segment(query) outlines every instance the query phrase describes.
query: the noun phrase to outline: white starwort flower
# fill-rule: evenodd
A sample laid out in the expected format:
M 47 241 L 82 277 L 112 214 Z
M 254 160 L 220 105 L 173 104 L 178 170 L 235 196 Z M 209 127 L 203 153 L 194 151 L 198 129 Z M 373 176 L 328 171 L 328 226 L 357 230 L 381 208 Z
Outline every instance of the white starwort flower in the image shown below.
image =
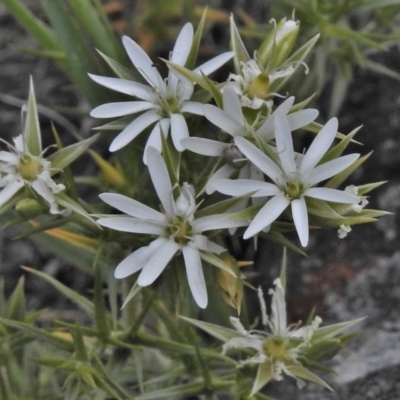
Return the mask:
M 196 102 L 190 101 L 195 85 L 187 79 L 180 77 L 170 68 L 168 78 L 163 80 L 152 61 L 136 42 L 124 35 L 123 44 L 132 62 L 144 79 L 148 82 L 149 86 L 140 83 L 122 79 L 97 76 L 89 74 L 94 81 L 106 87 L 116 91 L 137 97 L 140 101 L 119 102 L 102 105 L 92 110 L 91 116 L 98 118 L 110 118 L 145 112 L 126 126 L 111 144 L 110 151 L 119 150 L 130 142 L 145 129 L 154 123 L 156 123 L 148 139 L 146 147 L 152 146 L 161 151 L 161 132 L 166 136 L 171 129 L 172 139 L 175 147 L 179 152 L 184 150 L 180 142 L 189 136 L 188 128 L 183 113 L 189 113 L 203 115 L 203 104 Z M 170 61 L 180 66 L 185 66 L 192 44 L 193 36 L 193 26 L 188 23 L 182 28 L 170 57 Z M 234 55 L 231 51 L 218 56 L 196 68 L 194 72 L 207 75 L 216 70 Z M 148 154 L 145 149 L 144 155 Z
M 246 239 L 255 235 L 276 220 L 290 204 L 292 216 L 302 246 L 307 246 L 309 238 L 307 207 L 305 197 L 309 197 L 338 203 L 355 204 L 361 200 L 356 195 L 343 191 L 322 187 L 313 187 L 317 184 L 339 173 L 348 167 L 358 159 L 359 154 L 348 155 L 320 164 L 322 158 L 332 144 L 338 128 L 338 122 L 336 118 L 332 118 L 320 131 L 304 156 L 294 152 L 292 138 L 289 124 L 285 116 L 278 112 L 274 116 L 275 138 L 277 149 L 277 158 L 275 162 L 247 140 L 241 137 L 236 137 L 235 142 L 241 152 L 267 176 L 271 179 L 273 183 L 242 179 L 234 180 L 223 179 L 213 182 L 216 190 L 227 195 L 240 196 L 255 191 L 254 197 L 271 197 L 256 215 L 243 236 Z
M 296 379 L 299 385 L 303 384 L 302 379 L 307 379 L 315 381 L 320 379 L 303 367 L 299 359 L 304 348 L 309 346 L 313 335 L 322 321 L 320 317 L 315 317 L 311 324 L 300 328 L 287 325 L 285 293 L 279 278 L 274 281 L 275 289 L 268 292 L 272 295 L 271 314 L 270 319 L 266 312 L 266 307 L 261 289 L 258 290 L 262 316 L 262 324 L 268 329 L 264 331 L 254 330 L 248 331 L 243 327 L 238 318 L 231 317 L 230 320 L 239 335 L 227 341 L 223 346 L 222 354 L 232 349 L 250 348 L 256 350 L 256 355 L 240 362 L 240 366 L 253 363 L 259 364 L 257 375 L 250 396 L 252 396 L 271 380 L 283 380 L 283 373 Z
M 106 193 L 99 195 L 102 200 L 113 207 L 127 214 L 129 216 L 112 216 L 101 218 L 97 221 L 100 225 L 120 231 L 153 235 L 158 237 L 147 246 L 139 249 L 123 260 L 116 268 L 115 277 L 120 279 L 142 270 L 137 280 L 138 286 L 146 286 L 152 284 L 159 276 L 170 261 L 177 253 L 181 252 L 184 259 L 189 286 L 195 300 L 199 307 L 203 308 L 207 306 L 207 294 L 200 256 L 202 252 L 220 254 L 226 250 L 219 245 L 209 240 L 202 232 L 217 229 L 234 228 L 247 225 L 247 221 L 241 220 L 232 221 L 227 220 L 227 214 L 212 215 L 195 219 L 196 206 L 193 187 L 186 183 L 181 187 L 181 193 L 175 201 L 172 194 L 173 189 L 164 160 L 158 151 L 150 146 L 147 151 L 147 156 L 150 175 L 162 206 L 162 212 L 157 211 L 135 200 L 118 194 Z
M 204 115 L 211 122 L 233 138 L 227 143 L 203 138 L 193 137 L 182 140 L 182 145 L 187 149 L 198 154 L 215 157 L 224 157 L 227 163 L 219 169 L 212 175 L 207 183 L 206 190 L 209 195 L 214 191 L 213 182 L 217 179 L 229 178 L 235 170 L 240 169 L 239 178 L 246 179 L 259 179 L 263 180 L 262 175 L 258 169 L 253 164 L 249 164 L 243 155 L 238 149 L 232 140 L 236 137 L 243 137 L 251 140 L 256 136 L 267 142 L 274 138 L 274 130 L 273 117 L 276 112 L 279 112 L 286 116 L 289 124 L 290 130 L 293 131 L 303 127 L 315 120 L 318 115 L 318 111 L 314 109 L 305 109 L 289 113 L 294 103 L 294 97 L 287 98 L 271 115 L 260 122 L 258 117 L 250 124 L 243 113 L 241 104 L 237 94 L 232 88 L 226 88 L 223 93 L 223 109 L 210 105 L 204 105 Z
M 0 192 L 0 207 L 9 200 L 21 189 L 25 186 L 29 186 L 49 204 L 50 208 L 50 213 L 55 214 L 61 213 L 56 202 L 54 195 L 64 190 L 65 186 L 62 184 L 56 184 L 51 177 L 52 170 L 50 162 L 43 157 L 41 153 L 38 155 L 32 155 L 28 148 L 27 144 L 23 135 L 14 138 L 14 146 L 8 143 L 6 143 L 9 148 L 10 152 L 4 151 L 0 151 L 0 188 L 2 188 Z

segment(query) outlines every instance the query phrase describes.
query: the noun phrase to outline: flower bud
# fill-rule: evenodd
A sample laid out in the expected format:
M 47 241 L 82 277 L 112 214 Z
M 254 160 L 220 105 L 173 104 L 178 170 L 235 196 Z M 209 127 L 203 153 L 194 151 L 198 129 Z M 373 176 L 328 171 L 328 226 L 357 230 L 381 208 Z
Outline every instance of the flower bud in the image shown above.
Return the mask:
M 28 198 L 20 200 L 17 204 L 16 203 L 15 209 L 21 217 L 25 219 L 26 220 L 33 218 L 43 213 L 45 210 L 42 204 L 37 201 L 37 200 L 29 198 Z

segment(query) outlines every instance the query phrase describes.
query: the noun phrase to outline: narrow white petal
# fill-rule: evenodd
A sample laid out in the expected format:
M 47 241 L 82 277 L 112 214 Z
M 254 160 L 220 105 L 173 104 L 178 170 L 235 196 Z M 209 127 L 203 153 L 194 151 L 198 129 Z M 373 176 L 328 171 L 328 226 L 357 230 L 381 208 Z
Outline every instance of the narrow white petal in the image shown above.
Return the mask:
M 276 142 L 278 155 L 282 165 L 282 167 L 287 177 L 292 177 L 295 173 L 297 169 L 294 154 L 292 135 L 290 129 L 286 116 L 278 112 L 274 112 L 275 134 L 275 140 Z
M 169 131 L 170 125 L 170 118 L 163 118 L 155 124 L 155 125 L 148 138 L 143 154 L 143 161 L 146 166 L 148 164 L 147 159 L 147 150 L 149 147 L 153 147 L 157 149 L 161 154 L 162 150 L 162 145 L 161 134 L 164 134 L 164 137 L 167 137 Z
M 17 165 L 19 164 L 19 159 L 15 154 L 8 152 L 4 151 L 0 151 L 0 161 L 2 161 L 6 163 Z
M 182 249 L 189 286 L 194 299 L 200 308 L 206 308 L 208 301 L 207 291 L 199 252 L 196 248 L 189 246 L 184 246 Z
M 307 207 L 305 201 L 303 197 L 292 201 L 291 206 L 293 219 L 295 226 L 297 232 L 302 246 L 305 247 L 307 246 L 309 238 L 308 218 Z
M 287 326 L 286 301 L 285 303 L 285 292 L 278 278 L 274 283 L 276 284 L 276 288 L 273 292 L 271 307 L 272 312 L 271 319 L 274 325 L 274 330 L 273 334 L 276 334 L 280 336 L 284 336 L 286 332 Z
M 223 109 L 228 115 L 230 117 L 239 124 L 243 126 L 243 121 L 244 117 L 243 115 L 241 103 L 239 98 L 237 94 L 233 88 L 227 87 L 223 92 Z
M 240 124 L 237 120 L 232 119 L 226 112 L 215 106 L 211 105 L 204 105 L 204 114 L 207 119 L 215 125 L 232 136 L 243 136 L 245 132 L 245 128 L 243 124 L 243 120 Z
M 223 179 L 214 181 L 213 185 L 215 189 L 219 192 L 227 195 L 239 197 L 247 194 L 251 192 L 255 192 L 252 197 L 272 196 L 277 194 L 281 191 L 276 185 L 262 181 L 257 180 L 245 179 L 238 179 L 234 180 L 228 179 Z
M 137 282 L 139 286 L 146 286 L 152 284 L 158 277 L 179 249 L 179 245 L 175 242 L 171 240 L 166 240 L 152 255 L 144 266 L 138 278 Z
M 338 203 L 344 203 L 355 204 L 360 202 L 359 197 L 353 194 L 343 191 L 335 189 L 320 187 L 313 187 L 315 188 L 310 188 L 305 191 L 302 195 L 322 200 L 335 202 Z
M 122 40 L 125 48 L 130 59 L 134 65 L 141 74 L 147 81 L 151 86 L 156 87 L 163 91 L 164 91 L 165 85 L 157 69 L 154 64 L 148 56 L 138 44 L 127 36 L 124 36 Z
M 185 139 L 189 137 L 189 133 L 186 121 L 184 117 L 180 114 L 171 114 L 170 118 L 171 122 L 171 135 L 173 143 L 176 149 L 180 152 L 184 151 L 185 147 L 181 145 L 181 140 Z
M 164 160 L 159 152 L 153 147 L 149 147 L 146 152 L 148 164 L 149 172 L 155 189 L 159 198 L 164 209 L 168 214 L 172 214 L 174 209 L 172 203 L 172 187 L 170 179 L 167 168 L 165 164 Z
M 243 219 L 239 220 L 229 219 L 229 214 L 216 214 L 196 219 L 193 223 L 193 231 L 196 233 L 200 233 L 205 231 L 222 229 L 242 227 L 248 225 L 248 221 Z
M 219 55 L 208 61 L 196 68 L 193 72 L 200 74 L 201 72 L 206 75 L 208 75 L 216 70 L 232 58 L 234 54 L 234 52 L 230 51 L 231 52 L 226 52 Z
M 130 102 L 118 102 L 101 105 L 92 110 L 90 113 L 91 116 L 97 118 L 108 118 L 119 117 L 147 110 L 158 107 L 157 105 L 149 102 L 141 101 L 134 101 Z
M 123 195 L 112 193 L 103 193 L 99 195 L 99 196 L 102 201 L 116 209 L 133 217 L 146 220 L 151 220 L 163 223 L 166 221 L 165 216 L 161 213 L 133 199 L 127 197 Z
M 147 246 L 139 249 L 134 252 L 118 264 L 114 273 L 115 278 L 122 279 L 142 269 L 143 267 L 148 261 L 153 254 L 157 251 L 159 247 L 166 243 L 167 239 L 163 238 L 159 238 L 152 242 Z
M 332 118 L 325 124 L 321 130 L 314 139 L 312 143 L 303 158 L 300 167 L 300 174 L 304 175 L 309 173 L 318 163 L 329 148 L 334 140 L 338 127 L 338 122 L 337 118 Z
M 181 113 L 185 112 L 197 115 L 204 115 L 204 104 L 198 102 L 190 101 L 184 101 L 180 109 Z
M 22 180 L 20 181 L 14 181 L 7 184 L 0 192 L 0 206 L 1 206 L 6 202 L 12 198 L 14 194 L 16 194 L 24 185 L 24 184 Z
M 208 139 L 195 137 L 191 137 L 182 140 L 181 143 L 184 148 L 198 154 L 215 157 L 222 156 L 223 152 L 227 146 L 227 144 L 220 142 Z
M 286 116 L 289 112 L 294 103 L 296 97 L 292 96 L 288 98 L 281 104 L 276 108 L 275 112 L 277 111 L 282 114 Z
M 38 178 L 32 182 L 31 183 L 32 188 L 43 198 L 49 203 L 53 203 L 55 200 L 53 192 L 50 189 L 42 179 Z
M 235 137 L 235 143 L 241 152 L 254 164 L 278 185 L 284 185 L 286 181 L 282 170 L 272 160 L 246 139 L 239 137 Z
M 188 23 L 183 26 L 180 32 L 176 41 L 173 51 L 172 50 L 170 61 L 180 66 L 184 66 L 191 49 L 193 38 L 193 28 L 192 24 Z M 168 79 L 169 85 L 175 93 L 176 87 L 179 79 L 177 75 L 172 72 L 172 69 L 170 69 Z
M 215 190 L 213 186 L 214 181 L 218 179 L 220 179 L 229 178 L 235 170 L 235 169 L 228 164 L 225 164 L 224 166 L 219 169 L 211 176 L 207 182 L 206 187 L 206 193 L 209 195 L 215 192 Z
M 113 141 L 110 146 L 109 151 L 112 152 L 119 150 L 125 146 L 134 139 L 145 129 L 150 125 L 156 121 L 160 120 L 161 116 L 154 110 L 151 110 L 146 112 L 138 117 L 128 125 L 123 130 Z
M 190 244 L 193 248 L 193 246 L 199 250 L 201 250 L 216 254 L 220 254 L 226 251 L 227 250 L 223 247 L 209 240 L 206 236 L 199 234 L 195 234 L 192 238 L 191 244 Z
M 280 193 L 270 199 L 261 209 L 254 218 L 253 220 L 244 234 L 243 238 L 247 239 L 255 235 L 276 220 L 287 207 L 291 202 L 286 198 L 284 193 L 280 191 Z
M 145 234 L 162 235 L 164 232 L 164 224 L 157 223 L 150 221 L 143 220 L 130 217 L 118 216 L 113 217 L 107 217 L 98 219 L 97 223 L 104 227 L 105 227 L 120 231 L 134 233 L 141 233 Z
M 351 154 L 333 160 L 326 163 L 320 165 L 313 169 L 309 175 L 303 179 L 303 183 L 307 184 L 309 186 L 313 186 L 318 183 L 327 179 L 328 179 L 341 172 L 351 165 L 359 158 L 359 154 Z
M 98 76 L 97 75 L 89 74 L 89 77 L 97 83 L 112 90 L 118 91 L 118 92 L 137 97 L 145 101 L 154 102 L 154 96 L 152 92 L 152 88 L 146 85 L 140 83 L 118 78 Z
M 287 116 L 287 120 L 289 124 L 290 129 L 292 132 L 311 123 L 312 122 L 316 119 L 319 113 L 319 111 L 315 109 L 304 109 L 306 110 L 301 110 L 288 115 Z

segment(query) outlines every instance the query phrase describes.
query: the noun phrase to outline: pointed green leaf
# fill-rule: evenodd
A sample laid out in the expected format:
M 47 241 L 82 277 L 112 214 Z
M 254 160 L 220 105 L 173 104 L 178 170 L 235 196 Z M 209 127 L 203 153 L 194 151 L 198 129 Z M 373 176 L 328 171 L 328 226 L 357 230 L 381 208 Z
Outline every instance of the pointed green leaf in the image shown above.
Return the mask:
M 250 60 L 250 57 L 242 40 L 239 33 L 233 18 L 233 15 L 231 15 L 230 20 L 230 26 L 231 48 L 235 53 L 234 58 L 234 63 L 235 73 L 238 75 L 242 75 L 242 69 L 241 62 L 245 62 Z
M 223 107 L 223 100 L 221 91 L 219 86 L 216 84 L 201 71 L 201 74 L 208 88 L 208 90 L 212 95 L 218 107 L 221 108 Z
M 382 185 L 387 183 L 387 181 L 380 181 L 382 182 L 378 182 L 362 185 L 358 186 L 358 194 L 360 195 L 364 195 L 377 188 L 381 186 Z
M 207 12 L 207 8 L 205 8 L 198 26 L 195 32 L 193 39 L 192 45 L 187 59 L 185 65 L 186 68 L 190 70 L 194 69 L 196 65 L 197 57 L 200 44 L 206 19 Z
M 212 253 L 211 253 L 204 251 L 200 251 L 200 258 L 212 265 L 223 270 L 228 273 L 232 276 L 236 278 L 237 277 L 233 271 L 229 264 L 227 264 L 219 257 Z
M 314 333 L 311 341 L 313 342 L 318 340 L 332 338 L 336 337 L 338 334 L 347 329 L 348 329 L 361 322 L 366 318 L 364 317 L 362 318 L 361 318 L 345 322 L 338 323 L 318 328 Z
M 103 53 L 99 50 L 97 50 L 101 57 L 106 61 L 109 66 L 118 77 L 122 79 L 134 81 L 139 82 L 143 82 L 143 78 L 139 73 L 139 72 L 131 70 L 132 69 L 127 68 L 118 62 Z
M 291 374 L 298 378 L 303 379 L 322 386 L 332 391 L 334 390 L 323 380 L 301 365 L 293 365 L 291 366 L 287 366 L 287 368 Z
M 233 208 L 239 204 L 244 200 L 249 199 L 253 193 L 248 194 L 243 196 L 237 197 L 233 197 L 230 199 L 225 200 L 215 203 L 200 210 L 196 211 L 196 218 L 204 217 L 206 216 L 220 214 L 224 213 Z
M 266 233 L 263 232 L 259 233 L 259 237 L 260 236 L 267 239 L 272 241 L 280 245 L 296 252 L 304 256 L 308 256 L 307 255 L 302 249 L 286 238 L 285 238 L 283 234 L 275 231 L 273 229 Z M 273 226 L 275 225 L 274 223 Z
M 257 374 L 254 382 L 250 396 L 250 397 L 253 396 L 264 386 L 272 379 L 274 370 L 273 369 L 273 365 L 269 362 L 265 362 L 260 364 L 257 370 Z

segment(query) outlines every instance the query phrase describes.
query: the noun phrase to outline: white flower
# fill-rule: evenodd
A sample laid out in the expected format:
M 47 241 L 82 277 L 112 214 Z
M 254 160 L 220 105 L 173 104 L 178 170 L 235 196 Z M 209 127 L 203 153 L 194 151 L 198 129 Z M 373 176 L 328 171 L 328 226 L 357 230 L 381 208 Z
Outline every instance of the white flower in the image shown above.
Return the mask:
M 97 76 L 89 74 L 92 79 L 102 85 L 116 91 L 137 97 L 140 101 L 121 102 L 105 104 L 98 107 L 91 111 L 91 116 L 98 118 L 108 118 L 119 117 L 146 111 L 124 128 L 111 144 L 110 151 L 119 150 L 130 142 L 146 128 L 156 122 L 147 142 L 144 156 L 148 146 L 156 147 L 161 153 L 161 132 L 166 136 L 170 129 L 175 148 L 179 151 L 184 151 L 180 141 L 189 136 L 188 128 L 183 113 L 191 113 L 203 116 L 203 104 L 196 102 L 190 101 L 195 85 L 187 79 L 179 77 L 171 68 L 167 79 L 163 80 L 152 61 L 136 42 L 124 35 L 123 43 L 129 57 L 134 65 L 149 85 L 122 79 Z M 170 61 L 184 67 L 192 45 L 193 35 L 193 26 L 188 23 L 182 28 L 170 57 Z M 234 56 L 231 51 L 218 56 L 195 69 L 194 72 L 207 75 L 214 71 Z
M 14 139 L 14 146 L 8 143 L 6 143 L 9 148 L 10 152 L 4 151 L 0 151 L 0 207 L 9 200 L 21 189 L 25 186 L 30 187 L 48 203 L 50 207 L 50 213 L 55 214 L 64 214 L 69 212 L 66 210 L 60 211 L 54 195 L 66 189 L 63 184 L 56 184 L 51 177 L 52 170 L 50 162 L 40 155 L 32 155 L 28 149 L 23 135 L 20 135 Z M 41 142 L 39 145 L 41 151 Z
M 288 115 L 294 103 L 294 97 L 287 98 L 268 118 L 261 122 L 257 119 L 250 125 L 243 113 L 241 103 L 235 91 L 231 88 L 226 88 L 223 93 L 223 109 L 210 105 L 204 105 L 204 114 L 207 119 L 222 130 L 231 136 L 232 140 L 228 143 L 202 138 L 193 137 L 182 140 L 182 145 L 187 149 L 198 154 L 215 157 L 224 157 L 227 163 L 219 169 L 212 175 L 207 183 L 206 190 L 209 195 L 214 191 L 213 182 L 216 180 L 230 177 L 235 170 L 240 169 L 239 178 L 263 179 L 259 169 L 253 165 L 248 163 L 246 159 L 233 142 L 234 137 L 243 137 L 251 140 L 256 136 L 267 142 L 274 138 L 274 130 L 273 117 L 276 112 L 281 113 L 286 116 L 291 132 L 311 123 L 318 115 L 318 111 L 314 109 L 308 109 L 296 111 Z
M 234 196 L 241 196 L 255 190 L 254 197 L 272 196 L 256 215 L 243 236 L 246 239 L 255 235 L 276 220 L 290 204 L 293 220 L 302 246 L 307 246 L 309 238 L 307 207 L 305 197 L 340 203 L 356 204 L 360 201 L 357 195 L 335 189 L 313 186 L 339 173 L 348 167 L 358 159 L 359 154 L 348 155 L 320 164 L 322 158 L 332 144 L 338 128 L 338 122 L 336 118 L 332 118 L 320 131 L 304 156 L 294 152 L 290 127 L 286 117 L 277 111 L 274 120 L 277 151 L 276 161 L 270 158 L 247 140 L 241 137 L 236 137 L 235 142 L 241 152 L 265 174 L 271 179 L 273 183 L 242 179 L 234 180 L 223 179 L 214 182 L 214 188 L 221 193 Z
M 215 229 L 234 228 L 247 225 L 247 221 L 241 220 L 234 221 L 227 219 L 227 214 L 212 215 L 195 219 L 196 208 L 193 187 L 185 182 L 181 188 L 181 193 L 175 201 L 172 194 L 173 189 L 164 160 L 158 151 L 150 146 L 147 151 L 147 156 L 150 174 L 154 187 L 162 206 L 162 212 L 157 211 L 135 200 L 118 194 L 106 193 L 100 195 L 100 199 L 129 216 L 119 215 L 102 218 L 97 221 L 100 225 L 120 231 L 153 235 L 158 237 L 147 246 L 137 250 L 121 262 L 116 268 L 115 277 L 120 279 L 142 270 L 137 280 L 138 286 L 146 286 L 152 284 L 159 276 L 170 261 L 179 251 L 183 254 L 189 286 L 195 300 L 199 307 L 203 308 L 207 306 L 207 294 L 200 256 L 202 252 L 219 254 L 225 251 L 223 247 L 209 240 L 202 232 Z
M 283 373 L 293 377 L 301 384 L 301 378 L 306 379 L 314 375 L 309 371 L 302 367 L 298 359 L 303 348 L 310 346 L 310 342 L 314 333 L 318 328 L 322 321 L 320 317 L 315 317 L 311 324 L 300 328 L 287 325 L 285 294 L 284 290 L 279 279 L 274 280 L 275 290 L 269 292 L 272 296 L 270 319 L 266 312 L 266 307 L 261 289 L 258 290 L 259 299 L 261 306 L 262 323 L 269 331 L 260 331 L 258 330 L 248 331 L 243 327 L 238 318 L 231 317 L 230 321 L 235 328 L 239 335 L 227 341 L 223 346 L 222 354 L 225 354 L 229 349 L 236 348 L 252 348 L 257 352 L 254 356 L 240 362 L 240 366 L 252 363 L 259 364 L 257 376 L 250 396 L 254 395 L 257 391 L 272 379 L 279 380 L 283 379 Z

